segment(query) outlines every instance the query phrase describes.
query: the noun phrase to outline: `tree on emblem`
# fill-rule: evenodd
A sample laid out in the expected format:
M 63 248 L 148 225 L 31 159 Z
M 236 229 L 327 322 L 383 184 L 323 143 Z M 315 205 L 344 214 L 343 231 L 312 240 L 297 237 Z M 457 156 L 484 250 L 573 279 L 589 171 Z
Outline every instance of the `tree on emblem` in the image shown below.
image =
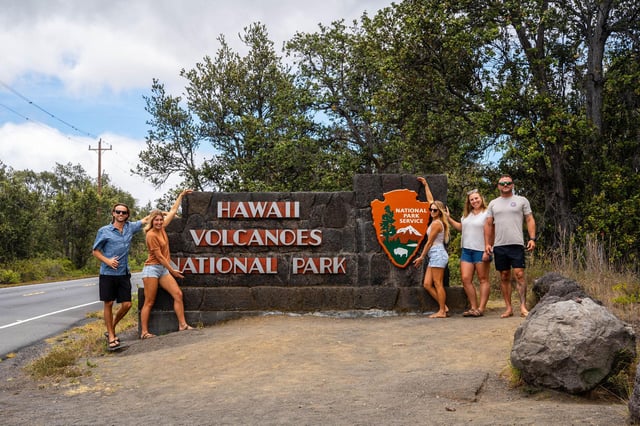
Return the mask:
M 395 221 L 394 215 L 391 207 L 387 205 L 385 208 L 385 212 L 382 217 L 381 226 L 380 226 L 385 239 L 385 243 L 389 243 L 389 239 L 396 234 Z

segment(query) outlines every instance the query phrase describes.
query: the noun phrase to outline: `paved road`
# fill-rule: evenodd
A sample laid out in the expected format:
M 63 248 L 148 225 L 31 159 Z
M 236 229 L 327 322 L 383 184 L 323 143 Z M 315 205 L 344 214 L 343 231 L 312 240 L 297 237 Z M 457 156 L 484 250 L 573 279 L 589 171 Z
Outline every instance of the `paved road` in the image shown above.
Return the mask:
M 0 357 L 40 341 L 50 336 L 55 335 L 84 321 L 89 313 L 101 310 L 102 306 L 98 294 L 98 281 L 97 277 L 83 279 L 13 287 L 0 289 Z M 132 280 L 133 292 L 137 291 L 137 287 L 142 285 L 140 273 L 132 274 Z

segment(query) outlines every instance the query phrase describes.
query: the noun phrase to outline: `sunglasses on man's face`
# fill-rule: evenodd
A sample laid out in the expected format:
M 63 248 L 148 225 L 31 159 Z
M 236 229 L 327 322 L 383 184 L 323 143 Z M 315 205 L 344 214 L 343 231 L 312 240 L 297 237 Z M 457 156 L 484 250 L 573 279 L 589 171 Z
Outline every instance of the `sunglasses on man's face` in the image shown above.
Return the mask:
M 128 211 L 120 210 L 114 210 L 114 213 L 118 215 L 128 215 Z
M 505 182 L 499 182 L 499 185 L 504 186 L 508 186 L 512 184 L 514 182 L 507 181 L 503 181 Z

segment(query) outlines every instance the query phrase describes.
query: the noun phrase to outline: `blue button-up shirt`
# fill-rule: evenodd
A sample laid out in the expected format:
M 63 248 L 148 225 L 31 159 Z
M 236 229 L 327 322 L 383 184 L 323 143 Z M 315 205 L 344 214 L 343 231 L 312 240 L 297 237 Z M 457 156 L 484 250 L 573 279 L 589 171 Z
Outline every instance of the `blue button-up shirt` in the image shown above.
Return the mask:
M 129 269 L 128 260 L 129 250 L 133 236 L 142 229 L 142 221 L 135 222 L 125 222 L 122 233 L 112 224 L 101 227 L 98 231 L 93 246 L 93 250 L 99 250 L 105 257 L 109 258 L 118 257 L 119 266 L 115 270 L 101 261 L 100 275 L 125 275 L 130 273 Z

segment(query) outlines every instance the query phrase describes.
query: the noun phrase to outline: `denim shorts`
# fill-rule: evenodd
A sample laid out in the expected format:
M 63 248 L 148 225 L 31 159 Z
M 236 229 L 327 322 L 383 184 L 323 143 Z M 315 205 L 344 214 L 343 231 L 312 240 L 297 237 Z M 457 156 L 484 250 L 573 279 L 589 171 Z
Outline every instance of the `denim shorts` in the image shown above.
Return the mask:
M 144 265 L 142 273 L 142 278 L 159 278 L 170 273 L 167 268 L 160 264 L 155 264 L 153 265 Z
M 476 264 L 477 263 L 481 263 L 484 252 L 482 251 L 464 248 L 463 247 L 461 256 L 460 261 L 470 263 Z
M 440 244 L 432 247 L 429 249 L 428 254 L 429 259 L 428 266 L 438 268 L 444 268 L 447 266 L 449 257 L 447 252 L 443 245 Z

